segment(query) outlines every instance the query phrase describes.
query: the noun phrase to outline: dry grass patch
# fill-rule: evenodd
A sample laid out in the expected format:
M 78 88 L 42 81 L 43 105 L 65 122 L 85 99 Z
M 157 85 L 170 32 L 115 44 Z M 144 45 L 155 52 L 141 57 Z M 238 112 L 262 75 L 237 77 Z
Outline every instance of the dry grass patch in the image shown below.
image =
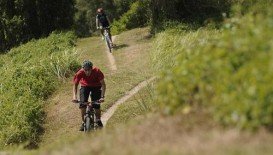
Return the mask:
M 140 118 L 134 119 L 134 123 L 130 125 L 121 125 L 118 127 L 104 130 L 100 132 L 93 134 L 86 138 L 60 150 L 56 150 L 40 154 L 75 154 L 75 149 L 78 154 L 110 154 L 114 155 L 117 154 L 121 155 L 130 154 L 134 155 L 141 154 L 174 154 L 197 155 L 201 154 L 208 155 L 214 154 L 221 155 L 237 155 L 244 154 L 255 155 L 259 154 L 264 155 L 268 155 L 272 154 L 273 149 L 271 145 L 273 141 L 273 135 L 263 130 L 260 131 L 255 134 L 247 132 L 241 132 L 237 130 L 224 130 L 218 127 L 214 128 L 203 127 L 203 125 L 199 126 L 197 122 L 203 120 L 202 114 L 199 121 L 194 119 L 189 121 L 196 122 L 196 125 L 192 127 L 187 127 L 188 120 L 196 116 L 187 116 L 184 118 L 180 116 L 166 117 L 159 114 L 153 114 Z

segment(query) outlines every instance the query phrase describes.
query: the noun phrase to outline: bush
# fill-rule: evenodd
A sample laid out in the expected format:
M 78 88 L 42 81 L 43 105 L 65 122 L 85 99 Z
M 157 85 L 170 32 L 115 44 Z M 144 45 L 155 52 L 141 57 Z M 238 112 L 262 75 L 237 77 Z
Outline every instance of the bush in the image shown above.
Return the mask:
M 117 34 L 126 30 L 127 30 L 138 27 L 144 26 L 147 24 L 148 24 L 149 19 L 148 14 L 148 6 L 149 2 L 148 1 L 144 1 L 140 0 L 135 2 L 131 5 L 129 12 L 128 10 L 125 14 L 123 14 L 119 20 L 114 20 L 113 24 L 112 25 L 112 32 L 113 34 Z
M 174 1 L 166 0 L 150 0 L 151 20 L 150 24 L 152 33 L 156 33 L 165 30 L 164 23 L 167 21 L 178 22 L 197 23 L 200 25 L 202 25 L 208 21 L 221 21 L 222 19 L 222 15 L 223 13 L 227 14 L 229 13 L 231 4 L 235 1 L 231 0 L 205 0 L 207 1 L 201 0 L 172 0 Z
M 155 54 L 154 60 L 156 69 L 163 68 L 161 75 L 161 79 L 158 85 L 158 101 L 168 113 L 179 113 L 188 108 L 196 105 L 205 107 L 212 112 L 215 119 L 226 125 L 235 125 L 241 128 L 255 129 L 262 126 L 271 128 L 273 123 L 273 86 L 270 84 L 273 77 L 272 67 L 273 49 L 272 31 L 273 25 L 273 12 L 269 9 L 270 4 L 265 11 L 257 12 L 257 8 L 253 13 L 252 11 L 241 17 L 236 16 L 226 22 L 221 33 L 210 31 L 203 29 L 185 34 L 173 29 L 160 34 L 160 36 L 156 42 L 154 54 Z M 162 43 L 161 38 L 167 39 Z
M 38 38 L 48 36 L 52 31 L 57 30 L 65 30 L 71 28 L 74 23 L 73 19 L 74 13 L 74 0 L 68 0 L 64 2 L 62 1 L 47 1 L 47 3 L 43 0 L 12 1 L 6 0 L 1 0 L 0 19 L 0 38 L 1 42 L 0 47 L 0 52 L 5 52 L 13 47 L 17 46 L 28 41 L 33 38 Z
M 64 33 L 53 32 L 47 39 L 34 40 L 17 48 L 12 49 L 8 54 L 1 56 L 0 86 L 0 117 L 5 119 L 0 119 L 0 148 L 6 145 L 16 144 L 24 142 L 32 143 L 36 143 L 39 138 L 44 117 L 43 106 L 43 100 L 47 99 L 54 91 L 60 82 L 60 79 L 67 77 L 79 67 L 77 60 L 76 52 L 73 50 L 75 45 L 75 36 L 72 32 Z

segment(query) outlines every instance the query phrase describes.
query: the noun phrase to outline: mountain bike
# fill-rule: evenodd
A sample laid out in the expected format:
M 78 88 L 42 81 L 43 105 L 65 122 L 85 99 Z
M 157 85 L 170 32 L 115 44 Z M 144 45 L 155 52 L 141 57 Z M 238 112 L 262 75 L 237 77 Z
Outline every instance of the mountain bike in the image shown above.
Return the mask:
M 99 101 L 91 101 L 93 102 L 88 102 L 83 104 L 87 105 L 86 112 L 84 118 L 84 131 L 87 132 L 88 132 L 92 130 L 96 130 L 98 127 L 98 123 L 97 125 L 96 120 L 95 109 L 91 106 L 95 104 L 100 104 Z
M 84 117 L 84 132 L 89 132 L 89 131 L 98 129 L 99 127 L 96 121 L 95 109 L 94 109 L 92 105 L 96 104 L 100 104 L 100 101 L 94 101 L 90 102 L 82 103 L 84 107 L 84 105 L 88 106 L 86 107 L 86 111 Z M 72 100 L 73 103 L 77 103 L 79 104 L 81 103 L 77 100 Z
M 112 53 L 112 48 L 113 48 L 111 43 L 112 43 L 109 33 L 110 27 L 101 27 L 99 28 L 103 30 L 103 33 L 104 39 L 108 48 L 110 53 Z

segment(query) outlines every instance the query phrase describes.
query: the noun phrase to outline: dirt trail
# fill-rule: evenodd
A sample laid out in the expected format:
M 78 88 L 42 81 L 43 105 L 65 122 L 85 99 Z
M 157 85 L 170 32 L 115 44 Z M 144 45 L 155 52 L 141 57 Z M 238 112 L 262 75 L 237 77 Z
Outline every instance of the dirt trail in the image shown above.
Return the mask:
M 153 77 L 149 79 L 140 83 L 135 87 L 128 92 L 127 93 L 127 94 L 118 100 L 108 109 L 106 113 L 103 114 L 101 119 L 102 119 L 103 124 L 106 125 L 108 120 L 109 120 L 116 110 L 120 104 L 124 103 L 127 100 L 134 95 L 140 90 L 144 87 L 148 85 L 149 83 L 155 79 L 155 77 Z
M 113 54 L 108 51 L 108 49 L 104 51 L 106 52 L 110 65 L 110 69 L 113 71 L 116 71 L 117 69 L 116 62 L 114 57 Z M 112 37 L 113 43 L 114 41 L 116 37 L 117 36 L 112 36 Z
M 71 91 L 66 90 L 71 90 L 72 86 L 71 82 L 67 81 L 66 84 L 59 88 L 59 89 L 48 101 L 49 104 L 45 107 L 47 117 L 44 125 L 45 131 L 41 139 L 39 146 L 51 145 L 52 141 L 57 139 L 61 141 L 67 137 L 67 135 L 72 135 L 68 137 L 72 139 L 77 137 L 82 134 L 79 132 L 74 132 L 78 130 L 80 123 L 80 112 L 75 104 L 72 104 L 70 100 L 71 98 Z M 106 125 L 108 121 L 115 112 L 119 105 L 123 103 L 135 94 L 153 80 L 156 78 L 151 78 L 147 80 L 140 83 L 134 88 L 129 91 L 125 92 L 125 95 L 119 99 L 108 109 L 103 113 L 102 118 L 104 125 Z M 108 52 L 105 47 L 104 49 L 105 53 L 103 55 L 108 57 L 105 62 L 109 64 L 107 66 L 110 72 L 114 73 L 118 70 L 115 58 L 113 54 Z M 84 56 L 88 56 L 90 54 L 88 50 L 92 48 L 94 49 L 97 48 L 89 45 L 90 40 L 82 40 L 79 45 L 81 45 L 80 50 L 85 50 L 81 52 Z M 129 41 L 124 43 L 129 46 L 133 42 L 138 38 L 132 38 Z M 121 56 L 127 55 L 126 54 L 131 56 L 134 50 L 130 50 L 131 51 Z M 98 44 L 100 40 L 95 40 L 95 39 L 91 40 Z M 118 38 L 115 36 L 113 36 L 113 41 Z M 119 52 L 121 53 L 117 53 L 117 56 L 119 56 L 123 53 Z M 127 50 L 126 48 L 122 50 Z
M 103 124 L 106 125 L 108 120 L 109 120 L 116 110 L 120 104 L 124 103 L 127 100 L 135 94 L 144 87 L 148 85 L 149 83 L 155 79 L 155 77 L 153 77 L 149 79 L 140 83 L 135 87 L 128 92 L 127 92 L 125 96 L 124 96 L 118 100 L 103 114 L 101 119 L 102 119 Z M 111 53 L 107 50 L 104 51 L 106 52 L 110 65 L 110 67 L 112 71 L 116 71 L 117 69 L 116 62 L 114 57 L 112 53 Z M 117 37 L 115 36 L 112 37 L 113 43 L 115 39 Z

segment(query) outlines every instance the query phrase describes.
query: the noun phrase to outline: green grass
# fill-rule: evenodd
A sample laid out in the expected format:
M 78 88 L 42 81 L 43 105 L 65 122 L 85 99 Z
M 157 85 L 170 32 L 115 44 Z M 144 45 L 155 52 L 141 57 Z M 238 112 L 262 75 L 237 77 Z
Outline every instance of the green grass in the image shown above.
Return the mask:
M 149 50 L 151 41 L 144 38 L 144 37 L 149 35 L 147 27 L 144 29 L 137 29 L 123 33 L 117 37 L 116 43 L 118 46 L 118 49 L 113 52 L 114 57 L 115 57 L 118 70 L 113 74 L 109 74 L 106 78 L 108 90 L 106 94 L 107 98 L 106 97 L 107 101 L 103 107 L 107 108 L 113 104 L 114 102 L 125 94 L 125 92 L 131 89 L 139 83 L 147 79 L 153 75 L 153 73 L 150 66 L 151 66 L 149 58 Z M 135 42 L 138 40 L 143 40 L 143 42 Z M 119 47 L 124 47 L 120 49 Z
M 82 39 L 77 42 L 77 52 L 80 62 L 85 59 L 89 59 L 94 62 L 94 65 L 100 68 L 105 75 L 105 80 L 107 85 L 106 96 L 106 100 L 102 105 L 103 113 L 117 100 L 123 96 L 131 89 L 141 82 L 152 76 L 152 71 L 150 66 L 149 54 L 149 50 L 151 40 L 147 39 L 149 28 L 144 28 L 142 29 L 137 29 L 123 33 L 116 38 L 117 47 L 113 53 L 116 60 L 118 71 L 111 71 L 106 53 L 106 49 L 104 41 L 102 41 L 100 37 L 95 37 Z M 82 138 L 82 133 L 77 131 L 81 122 L 80 117 L 80 112 L 77 106 L 71 103 L 72 95 L 72 77 L 71 77 L 63 81 L 64 82 L 47 102 L 46 111 L 48 116 L 45 121 L 45 133 L 42 137 L 41 150 L 49 149 L 58 147 L 62 147 L 62 144 L 67 144 L 66 140 L 68 135 L 71 141 L 76 141 Z M 146 49 L 139 51 L 139 48 Z M 131 60 L 127 60 L 129 56 Z M 146 65 L 144 69 L 142 65 Z M 53 144 L 52 141 L 56 141 Z M 133 36 L 135 37 L 128 37 Z
M 71 74 L 78 65 L 76 61 L 75 53 L 73 49 L 76 37 L 70 32 L 66 33 L 53 33 L 46 39 L 35 40 L 16 48 L 11 49 L 7 54 L 1 56 L 1 68 L 0 72 L 1 76 L 0 79 L 1 83 L 0 100 L 0 117 L 2 118 L 0 121 L 0 149 L 17 144 L 23 144 L 27 146 L 35 146 L 39 140 L 39 135 L 42 131 L 41 125 L 43 124 L 44 114 L 43 107 L 46 99 L 54 92 L 62 79 Z
M 249 119 L 247 123 L 239 121 L 237 125 L 241 127 L 245 125 L 252 128 L 253 118 L 262 122 L 271 114 L 271 99 L 269 94 L 271 89 L 269 84 L 271 79 L 272 39 L 271 35 L 272 21 L 272 12 L 267 14 L 248 14 L 242 18 L 227 20 L 222 31 L 205 28 L 196 30 L 184 29 L 185 25 L 180 25 L 157 35 L 153 44 L 153 60 L 154 70 L 151 68 L 150 54 L 152 41 L 149 37 L 147 29 L 137 29 L 123 33 L 116 40 L 117 47 L 113 54 L 116 59 L 118 71 L 110 71 L 104 51 L 104 43 L 98 38 L 87 38 L 78 42 L 80 56 L 81 60 L 88 58 L 95 62 L 95 65 L 102 69 L 106 76 L 107 89 L 106 100 L 102 108 L 104 112 L 110 106 L 138 83 L 149 77 L 153 76 L 153 70 L 157 71 L 160 76 L 156 84 L 156 96 L 153 93 L 154 86 L 145 88 L 132 98 L 120 106 L 108 123 L 105 129 L 86 136 L 75 131 L 78 127 L 79 115 L 77 107 L 70 105 L 72 84 L 66 81 L 49 101 L 48 114 L 56 114 L 50 112 L 56 110 L 59 115 L 50 117 L 47 124 L 47 130 L 53 130 L 45 133 L 44 147 L 32 152 L 24 152 L 28 154 L 149 154 L 218 154 L 222 155 L 231 154 L 257 154 L 270 155 L 273 151 L 271 146 L 273 141 L 272 133 L 262 130 L 255 133 L 233 129 L 224 129 L 211 120 L 211 116 L 227 124 L 233 124 L 234 122 L 225 121 L 230 119 L 229 111 L 234 112 L 237 108 L 242 115 L 246 114 Z M 255 97 L 250 95 L 257 91 L 259 102 L 268 104 L 256 104 L 267 109 L 262 110 L 266 117 L 252 117 L 261 116 L 259 108 L 252 102 Z M 163 110 L 158 113 L 154 111 L 159 104 Z M 244 90 L 257 83 L 257 90 L 252 88 Z M 258 27 L 255 23 L 262 23 Z M 65 140 L 69 134 L 69 141 Z M 58 142 L 51 142 L 57 138 Z M 230 102 L 228 105 L 221 102 Z M 156 102 L 153 97 L 158 97 Z M 167 113 L 175 115 L 163 115 Z
M 103 110 L 108 108 L 127 91 L 129 90 L 142 81 L 152 76 L 152 72 L 150 67 L 149 54 L 148 50 L 150 46 L 149 40 L 145 41 L 145 36 L 149 36 L 147 28 L 141 29 L 137 29 L 123 33 L 116 38 L 115 44 L 117 44 L 117 48 L 114 50 L 113 54 L 116 60 L 118 70 L 114 72 L 111 72 L 108 60 L 105 51 L 106 50 L 104 41 L 101 41 L 100 37 L 89 38 L 79 41 L 78 46 L 82 49 L 81 56 L 80 60 L 89 59 L 94 62 L 94 65 L 99 67 L 104 73 L 107 86 L 106 97 L 106 101 L 103 105 Z M 137 44 L 134 42 L 138 40 L 143 40 L 142 44 Z M 139 53 L 138 50 L 139 47 L 145 49 Z
M 66 144 L 79 139 L 79 137 L 84 136 L 78 130 L 80 123 L 81 125 L 80 110 L 78 109 L 78 105 L 71 103 L 72 97 L 72 91 L 73 85 L 72 80 L 75 72 L 71 76 L 64 80 L 62 84 L 49 100 L 47 100 L 47 106 L 45 107 L 47 116 L 44 127 L 46 132 L 42 135 L 40 144 L 39 144 L 42 148 L 46 148 L 48 149 L 53 148 L 60 147 L 64 144 Z M 107 66 L 108 61 L 105 55 L 105 45 L 103 41 L 102 42 L 100 37 L 94 37 L 90 38 L 79 39 L 76 43 L 76 49 L 78 57 L 78 63 L 80 63 L 84 60 L 88 59 L 92 61 L 94 65 L 100 68 L 102 72 L 106 74 L 107 79 L 107 73 L 111 70 Z M 68 143 L 67 138 L 69 136 L 70 141 Z
M 158 100 L 164 110 L 169 114 L 182 113 L 188 109 L 199 110 L 202 106 L 209 110 L 213 118 L 225 126 L 235 126 L 242 129 L 256 129 L 262 127 L 272 130 L 273 116 L 273 102 L 272 97 L 273 87 L 270 85 L 273 74 L 271 67 L 273 47 L 272 38 L 272 12 L 269 6 L 260 10 L 251 11 L 243 16 L 235 16 L 224 23 L 221 31 L 217 31 L 205 28 L 202 28 L 196 31 L 181 31 L 176 27 L 160 34 L 154 45 L 154 67 L 158 70 L 161 77 L 157 88 Z M 159 68 L 163 68 L 162 72 Z
M 114 21 L 111 26 L 112 27 L 111 30 L 113 34 L 118 34 L 127 30 L 134 29 L 132 28 L 142 27 L 146 25 L 148 25 L 149 19 L 148 15 L 149 5 L 149 1 L 135 1 L 135 2 L 131 4 L 130 9 L 125 13 L 117 20 L 114 20 Z
M 157 105 L 153 99 L 154 95 L 154 83 L 150 83 L 149 85 L 142 89 L 135 95 L 132 97 L 127 101 L 120 105 L 114 114 L 109 120 L 107 124 L 107 128 L 119 128 L 119 126 L 125 126 L 130 123 L 134 123 L 137 120 L 157 109 Z
M 157 106 L 157 104 L 146 97 L 152 89 L 144 89 L 132 98 L 120 106 L 108 123 L 109 126 L 102 131 L 96 132 L 84 137 L 80 134 L 73 137 L 71 141 L 66 141 L 65 136 L 73 134 L 73 128 L 71 128 L 72 131 L 65 134 L 61 137 L 56 134 L 54 138 L 61 141 L 52 144 L 33 152 L 26 152 L 26 154 L 75 154 L 75 152 L 78 154 L 189 154 L 193 155 L 200 154 L 218 154 L 222 155 L 233 154 L 262 154 L 269 155 L 273 151 L 271 146 L 273 139 L 272 134 L 265 132 L 256 133 L 256 134 L 245 132 L 238 132 L 238 130 L 223 130 L 211 125 L 206 125 L 207 120 L 196 111 L 196 116 L 191 115 L 177 115 L 170 117 L 166 117 L 159 113 L 153 114 L 153 108 L 148 108 Z M 116 90 L 114 86 L 122 86 L 118 83 L 113 83 L 119 79 L 114 79 L 112 84 L 107 81 L 108 86 L 108 90 Z M 119 63 L 123 58 L 129 61 L 123 53 L 117 50 L 115 54 L 116 58 L 120 58 Z M 207 29 L 201 32 L 191 33 L 188 37 L 196 38 L 196 35 L 208 34 Z M 68 86 L 64 86 L 56 96 L 61 97 L 66 97 L 66 95 L 62 95 Z M 116 72 L 106 74 L 110 77 L 120 73 Z M 124 37 L 139 30 L 135 30 L 124 34 Z M 129 64 L 121 67 L 122 63 L 118 67 L 130 68 Z M 139 42 L 145 45 L 145 39 Z M 130 80 L 122 76 L 120 77 L 124 80 Z M 71 112 L 71 108 L 63 113 Z M 121 91 L 126 88 L 117 88 Z M 120 49 L 127 51 L 125 47 Z M 108 97 L 113 92 L 109 92 Z M 142 67 L 143 61 L 140 63 Z M 70 92 L 66 92 L 68 96 Z M 103 64 L 104 62 L 97 62 Z M 132 76 L 137 74 L 130 74 Z M 135 79 L 141 79 L 140 77 Z

